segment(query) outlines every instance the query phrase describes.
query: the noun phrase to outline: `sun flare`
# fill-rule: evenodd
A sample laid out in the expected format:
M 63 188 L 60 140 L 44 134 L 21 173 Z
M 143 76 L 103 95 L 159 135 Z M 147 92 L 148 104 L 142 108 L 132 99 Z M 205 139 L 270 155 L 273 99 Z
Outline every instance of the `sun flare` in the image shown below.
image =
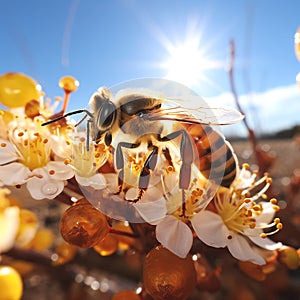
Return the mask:
M 204 51 L 200 49 L 199 44 L 199 38 L 191 38 L 182 44 L 177 46 L 171 45 L 168 50 L 170 56 L 168 60 L 164 63 L 164 68 L 166 69 L 167 73 L 165 77 L 167 79 L 174 80 L 190 86 L 194 85 L 201 80 L 205 79 L 205 70 L 210 69 L 215 67 L 216 62 L 210 61 L 205 55 Z

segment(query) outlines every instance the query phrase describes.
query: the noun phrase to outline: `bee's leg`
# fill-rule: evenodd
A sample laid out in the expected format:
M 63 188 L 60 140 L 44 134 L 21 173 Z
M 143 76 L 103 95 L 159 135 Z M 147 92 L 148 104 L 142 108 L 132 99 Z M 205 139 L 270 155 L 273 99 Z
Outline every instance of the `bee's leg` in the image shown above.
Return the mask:
M 168 149 L 167 147 L 163 149 L 162 152 L 162 153 L 166 159 L 169 164 L 169 165 L 173 170 L 174 166 L 172 159 L 172 156 L 171 158 L 169 147 Z
M 132 143 L 124 142 L 120 142 L 117 146 L 115 154 L 115 158 L 116 168 L 119 172 L 118 177 L 118 191 L 114 193 L 115 195 L 120 194 L 123 188 L 124 174 L 124 157 L 122 149 L 122 147 L 130 149 L 135 148 L 136 148 L 141 144 L 139 143 L 134 144 Z
M 185 216 L 185 212 L 186 208 L 185 203 L 185 190 L 189 188 L 191 176 L 191 166 L 194 160 L 193 150 L 192 145 L 192 143 L 189 137 L 189 136 L 185 130 L 179 130 L 164 136 L 166 137 L 159 137 L 159 141 L 166 142 L 172 140 L 180 136 L 181 136 L 180 149 L 180 153 L 182 161 L 181 168 L 180 166 L 179 183 L 179 188 L 182 189 L 182 215 Z
M 139 176 L 139 190 L 137 198 L 132 200 L 126 200 L 132 202 L 137 202 L 140 200 L 147 189 L 149 185 L 150 179 L 150 171 L 154 171 L 155 168 L 157 163 L 158 155 L 158 147 L 153 145 L 150 145 L 153 150 L 147 158 Z

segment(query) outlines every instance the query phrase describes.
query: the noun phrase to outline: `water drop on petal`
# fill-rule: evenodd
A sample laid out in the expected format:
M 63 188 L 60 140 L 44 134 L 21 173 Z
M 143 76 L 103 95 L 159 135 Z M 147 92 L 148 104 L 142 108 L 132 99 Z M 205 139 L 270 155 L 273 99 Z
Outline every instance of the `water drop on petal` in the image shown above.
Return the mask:
M 58 185 L 56 183 L 50 182 L 51 183 L 46 183 L 42 188 L 42 192 L 46 195 L 52 195 L 56 193 L 57 193 L 58 189 Z

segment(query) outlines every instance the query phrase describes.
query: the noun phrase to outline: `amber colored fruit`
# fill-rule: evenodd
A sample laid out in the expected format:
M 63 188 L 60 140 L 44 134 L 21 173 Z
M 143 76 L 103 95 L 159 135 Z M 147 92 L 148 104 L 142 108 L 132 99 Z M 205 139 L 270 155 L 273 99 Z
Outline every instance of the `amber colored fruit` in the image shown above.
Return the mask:
M 79 85 L 79 81 L 74 78 L 75 77 L 69 76 L 63 76 L 59 81 L 59 85 L 66 93 L 70 93 L 76 91 L 78 89 Z
M 121 250 L 126 250 L 134 243 L 135 239 L 121 234 L 115 234 L 118 240 L 118 248 Z M 127 223 L 123 222 L 117 222 L 112 225 L 113 229 L 115 229 L 121 232 L 131 233 L 131 234 L 133 233 L 131 228 Z
M 75 256 L 77 251 L 77 247 L 68 243 L 64 242 L 63 242 L 56 246 L 53 257 L 53 265 L 60 265 L 68 262 L 72 260 Z
M 34 237 L 31 241 L 28 246 L 33 249 L 37 251 L 43 251 L 49 249 L 53 243 L 54 239 L 54 235 L 52 231 L 50 229 L 44 228 L 40 228 L 36 233 Z
M 152 249 L 147 255 L 145 259 L 143 273 L 143 280 L 145 289 L 148 294 L 156 300 L 183 300 L 188 298 L 196 286 L 197 281 L 197 277 L 193 261 L 191 255 L 188 255 L 184 260 L 161 246 Z
M 40 113 L 40 102 L 34 99 L 33 99 L 26 103 L 25 108 L 25 113 L 27 117 L 32 118 L 33 118 L 39 115 Z
M 17 73 L 11 72 L 12 73 L 7 73 L 0 76 L 0 103 L 10 108 L 21 107 L 25 106 L 26 103 L 33 99 L 39 99 L 41 95 L 41 86 L 30 77 L 21 73 Z
M 278 261 L 284 264 L 289 269 L 293 270 L 297 269 L 300 265 L 300 259 L 296 249 L 293 248 L 288 246 L 283 246 L 278 252 Z
M 73 245 L 84 248 L 89 248 L 94 246 L 101 240 L 106 236 L 109 230 L 108 224 L 105 216 L 91 205 L 83 204 L 85 205 L 75 204 L 66 210 L 61 219 L 60 228 L 61 234 L 65 241 Z
M 22 294 L 23 290 L 23 284 L 22 279 L 19 273 L 13 268 L 9 266 L 0 266 L 0 300 L 17 300 L 21 299 Z
M 118 239 L 112 234 L 107 234 L 103 239 L 94 246 L 94 250 L 102 256 L 108 256 L 116 252 L 118 248 Z
M 124 290 L 122 291 L 117 293 L 113 296 L 112 300 L 141 300 L 140 296 L 138 295 L 134 292 L 130 290 Z

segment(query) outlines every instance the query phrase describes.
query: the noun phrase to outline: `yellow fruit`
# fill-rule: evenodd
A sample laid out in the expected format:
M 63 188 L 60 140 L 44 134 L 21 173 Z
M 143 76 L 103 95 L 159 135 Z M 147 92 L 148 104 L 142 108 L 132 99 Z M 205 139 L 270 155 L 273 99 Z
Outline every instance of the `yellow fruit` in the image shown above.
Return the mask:
M 37 231 L 34 237 L 31 241 L 28 246 L 29 247 L 37 251 L 42 251 L 46 250 L 50 248 L 54 240 L 54 236 L 53 232 L 49 229 L 45 228 L 42 228 Z
M 281 249 L 278 250 L 278 261 L 284 264 L 289 269 L 294 270 L 300 267 L 300 259 L 296 249 L 293 248 L 288 246 L 282 246 Z
M 37 231 L 38 227 L 38 221 L 37 217 L 32 211 L 25 209 L 21 209 L 20 212 L 20 221 L 19 230 L 16 239 L 16 245 L 19 247 L 26 247 L 29 243 L 34 237 Z
M 23 290 L 23 283 L 20 274 L 13 268 L 9 266 L 0 266 L 0 300 L 17 300 L 21 299 L 22 294 Z
M 17 73 L 11 72 L 12 73 L 7 73 L 0 76 L 0 103 L 10 108 L 21 107 L 25 106 L 27 102 L 33 99 L 38 100 L 41 95 L 41 86 L 30 77 L 21 73 Z
M 67 93 L 69 93 L 73 92 L 77 90 L 79 86 L 79 81 L 74 78 L 75 77 L 69 76 L 65 76 L 61 78 L 59 82 L 59 86 Z

